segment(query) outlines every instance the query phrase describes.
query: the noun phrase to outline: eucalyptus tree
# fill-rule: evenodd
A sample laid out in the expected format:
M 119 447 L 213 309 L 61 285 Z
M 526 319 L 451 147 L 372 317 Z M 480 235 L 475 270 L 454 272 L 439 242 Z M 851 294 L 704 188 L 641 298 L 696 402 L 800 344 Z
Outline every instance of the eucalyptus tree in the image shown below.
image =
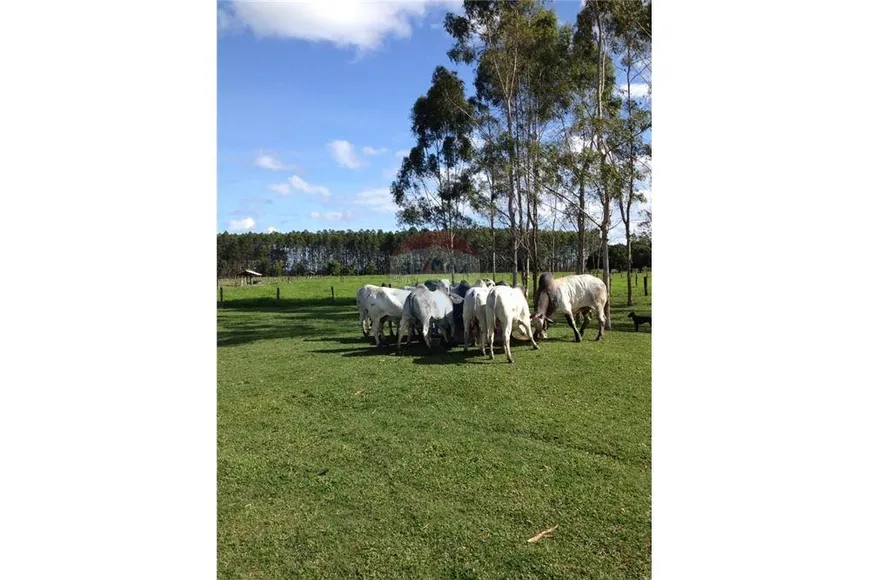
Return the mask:
M 602 212 L 599 228 L 601 239 L 602 276 L 609 292 L 611 287 L 608 247 L 608 241 L 612 220 L 612 206 L 620 181 L 619 169 L 613 165 L 613 157 L 609 150 L 617 143 L 613 132 L 620 105 L 620 99 L 614 96 L 615 76 L 615 69 L 610 55 L 613 50 L 612 11 L 613 2 L 606 0 L 587 0 L 577 18 L 577 26 L 575 36 L 575 43 L 585 46 L 594 47 L 596 59 L 595 69 L 595 114 L 592 120 L 593 134 L 593 146 L 597 159 L 598 178 L 595 189 Z M 609 300 L 606 307 L 607 329 L 612 328 Z
M 529 43 L 530 32 L 527 17 L 528 12 L 542 5 L 538 0 L 524 0 L 505 2 L 490 0 L 464 0 L 462 15 L 448 13 L 445 19 L 445 29 L 456 41 L 447 54 L 452 61 L 476 65 L 475 87 L 477 100 L 487 105 L 499 124 L 496 134 L 483 135 L 485 139 L 493 140 L 505 145 L 508 159 L 506 170 L 506 190 L 507 212 L 510 230 L 512 283 L 517 284 L 519 246 L 523 228 L 522 204 L 517 163 L 518 151 L 516 140 L 518 105 L 517 98 Z
M 540 259 L 538 254 L 539 210 L 542 188 L 543 147 L 548 139 L 549 127 L 557 118 L 556 112 L 563 99 L 560 95 L 566 88 L 561 70 L 564 31 L 560 31 L 555 13 L 545 8 L 541 0 L 519 0 L 507 2 L 466 0 L 463 4 L 463 15 L 447 14 L 444 27 L 456 41 L 447 55 L 455 62 L 475 65 L 475 98 L 496 122 L 479 133 L 491 151 L 505 152 L 503 195 L 495 196 L 492 201 L 506 203 L 505 214 L 511 234 L 511 267 L 513 282 L 517 282 L 518 271 L 522 269 L 523 283 L 529 289 L 529 274 L 534 274 L 532 283 L 536 282 Z
M 620 155 L 623 177 L 622 186 L 616 196 L 617 204 L 624 227 L 628 265 L 628 282 L 627 305 L 633 305 L 631 270 L 632 259 L 631 210 L 634 201 L 646 201 L 636 189 L 636 184 L 647 176 L 648 168 L 638 159 L 643 156 L 650 157 L 650 148 L 644 137 L 651 128 L 651 115 L 644 95 L 638 95 L 635 87 L 642 84 L 638 80 L 647 81 L 650 68 L 649 60 L 652 40 L 651 31 L 651 2 L 640 0 L 617 0 L 611 4 L 611 17 L 608 23 L 613 40 L 614 52 L 619 55 L 626 82 L 623 120 L 619 129 L 618 146 L 615 150 Z
M 465 97 L 464 84 L 454 72 L 438 65 L 432 76 L 432 83 L 426 94 L 415 101 L 411 113 L 412 131 L 416 138 L 416 144 L 404 158 L 397 176 L 391 186 L 391 192 L 395 202 L 400 208 L 397 216 L 399 223 L 412 226 L 430 225 L 447 233 L 452 257 L 454 242 L 454 232 L 457 227 L 469 227 L 473 222 L 464 209 L 472 192 L 471 165 L 473 150 L 471 139 L 474 126 L 470 113 L 470 106 Z
M 546 152 L 550 138 L 559 134 L 552 131 L 558 117 L 557 113 L 562 107 L 571 88 L 570 84 L 559 69 L 564 60 L 568 30 L 560 28 L 555 12 L 534 4 L 527 15 L 530 34 L 528 40 L 530 44 L 526 52 L 526 62 L 520 80 L 519 100 L 521 113 L 519 117 L 522 128 L 519 141 L 523 149 L 523 175 L 525 179 L 526 221 L 528 233 L 525 273 L 529 272 L 531 266 L 532 284 L 536 285 L 540 267 L 538 242 L 540 206 L 545 182 L 548 178 Z

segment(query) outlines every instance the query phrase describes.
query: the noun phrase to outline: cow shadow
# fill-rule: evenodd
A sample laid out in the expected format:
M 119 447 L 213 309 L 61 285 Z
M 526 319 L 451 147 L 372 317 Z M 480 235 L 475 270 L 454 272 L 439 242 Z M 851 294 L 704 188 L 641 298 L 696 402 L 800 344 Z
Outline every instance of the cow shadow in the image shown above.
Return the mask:
M 478 347 L 469 346 L 469 350 L 466 353 L 462 345 L 454 346 L 447 350 L 443 350 L 443 347 L 436 347 L 430 350 L 423 345 L 418 350 L 413 361 L 414 364 L 428 365 L 454 365 L 477 364 L 485 364 L 489 361 L 488 356 L 484 357 L 481 353 Z

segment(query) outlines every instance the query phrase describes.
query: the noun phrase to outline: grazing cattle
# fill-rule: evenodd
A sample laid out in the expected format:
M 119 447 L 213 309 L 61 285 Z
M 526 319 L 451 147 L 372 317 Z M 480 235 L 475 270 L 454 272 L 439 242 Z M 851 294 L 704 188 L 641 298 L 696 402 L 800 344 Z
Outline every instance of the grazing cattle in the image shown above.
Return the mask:
M 484 340 L 482 335 L 486 328 L 486 298 L 494 284 L 489 280 L 480 279 L 467 292 L 464 297 L 463 306 L 463 321 L 464 351 L 467 352 L 472 332 L 482 352 L 485 356 Z
M 580 342 L 588 321 L 588 315 L 591 310 L 595 310 L 599 320 L 599 331 L 596 341 L 603 337 L 606 320 L 605 309 L 608 299 L 608 294 L 606 286 L 603 281 L 593 275 L 571 275 L 561 278 L 555 278 L 548 271 L 539 277 L 538 290 L 535 298 L 536 310 L 532 318 L 532 323 L 535 329 L 535 336 L 546 339 L 548 325 L 553 323 L 552 317 L 560 314 L 564 315 L 575 336 L 575 342 Z M 584 322 L 580 330 L 577 329 L 573 313 L 583 313 Z
M 384 319 L 399 320 L 401 319 L 403 308 L 405 301 L 411 292 L 403 289 L 393 288 L 374 287 L 369 290 L 368 296 L 365 301 L 367 313 L 372 321 L 372 332 L 375 338 L 375 344 L 381 346 L 381 332 Z
M 449 292 L 449 286 L 440 281 L 436 285 L 436 291 L 431 291 L 424 285 L 420 285 L 411 292 L 404 303 L 399 327 L 397 349 L 400 354 L 402 338 L 406 330 L 415 323 L 419 323 L 422 327 L 421 333 L 427 347 L 431 348 L 430 327 L 433 323 L 440 328 L 445 337 L 449 340 L 453 337 L 455 330 L 453 315 L 453 305 L 462 302 L 461 298 Z
M 651 315 L 646 316 L 642 315 L 636 315 L 634 311 L 629 313 L 628 317 L 632 319 L 634 323 L 636 333 L 639 329 L 639 326 L 646 323 L 650 325 L 651 329 Z
M 515 287 L 496 286 L 491 289 L 486 298 L 486 341 L 489 345 L 490 351 L 490 359 L 494 359 L 494 340 L 496 321 L 500 326 L 503 337 L 503 344 L 509 363 L 514 363 L 510 347 L 510 339 L 514 324 L 518 325 L 519 329 L 530 338 L 533 350 L 539 348 L 533 337 L 529 308 L 523 288 L 519 286 Z M 486 343 L 483 347 L 485 353 Z

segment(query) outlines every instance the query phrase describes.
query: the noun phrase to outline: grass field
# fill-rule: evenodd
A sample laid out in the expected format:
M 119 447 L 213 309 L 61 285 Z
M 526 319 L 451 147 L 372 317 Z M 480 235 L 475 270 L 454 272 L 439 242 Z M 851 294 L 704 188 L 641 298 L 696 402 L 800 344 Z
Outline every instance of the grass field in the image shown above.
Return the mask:
M 579 345 L 562 319 L 537 352 L 520 342 L 513 349 L 516 364 L 509 365 L 500 347 L 491 361 L 459 347 L 430 353 L 416 344 L 398 358 L 391 349 L 377 349 L 362 339 L 354 297 L 360 284 L 388 282 L 388 277 L 320 278 L 279 282 L 281 302 L 276 304 L 276 284 L 224 289 L 224 305 L 218 311 L 218 577 L 223 578 L 649 578 L 651 565 L 651 335 L 647 327 L 636 333 L 627 312 L 649 313 L 651 297 L 643 297 L 642 274 L 634 308 L 625 307 L 625 275 L 616 275 L 613 282 L 612 311 L 614 329 L 596 343 L 597 321 L 593 321 Z M 527 538 L 558 525 L 552 536 L 530 545 Z

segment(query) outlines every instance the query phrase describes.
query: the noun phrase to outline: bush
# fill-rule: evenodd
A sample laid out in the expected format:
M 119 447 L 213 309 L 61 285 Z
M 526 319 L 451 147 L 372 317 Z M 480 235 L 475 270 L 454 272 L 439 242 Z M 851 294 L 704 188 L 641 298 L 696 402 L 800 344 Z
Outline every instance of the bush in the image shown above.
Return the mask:
M 326 269 L 326 274 L 332 276 L 337 276 L 341 275 L 342 271 L 342 266 L 338 261 L 333 259 L 328 262 Z

